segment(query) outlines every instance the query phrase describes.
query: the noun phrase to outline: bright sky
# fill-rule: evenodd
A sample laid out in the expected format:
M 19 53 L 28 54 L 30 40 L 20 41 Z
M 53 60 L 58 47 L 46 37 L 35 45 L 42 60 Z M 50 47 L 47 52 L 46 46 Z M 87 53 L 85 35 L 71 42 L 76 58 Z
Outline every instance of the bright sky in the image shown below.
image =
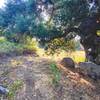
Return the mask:
M 0 8 L 2 8 L 3 7 L 6 0 L 0 0 Z

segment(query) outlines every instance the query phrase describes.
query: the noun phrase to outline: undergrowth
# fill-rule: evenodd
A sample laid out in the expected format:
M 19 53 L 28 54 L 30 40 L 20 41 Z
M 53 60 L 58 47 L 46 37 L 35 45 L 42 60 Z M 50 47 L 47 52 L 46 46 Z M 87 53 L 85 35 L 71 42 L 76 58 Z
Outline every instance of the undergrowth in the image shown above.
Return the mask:
M 37 50 L 37 45 L 36 41 L 33 41 L 28 39 L 26 42 L 27 43 L 17 43 L 8 41 L 5 37 L 0 37 L 0 54 L 4 54 L 3 53 L 7 54 L 12 53 L 12 52 L 21 54 L 25 51 L 29 51 L 36 52 Z
M 59 83 L 61 77 L 60 70 L 58 69 L 56 64 L 55 63 L 51 63 L 50 65 L 50 69 L 51 69 L 53 75 L 52 82 L 55 86 L 56 85 Z
M 14 81 L 14 82 L 9 88 L 8 86 L 9 91 L 8 96 L 7 94 L 8 100 L 14 100 L 16 98 L 14 98 L 17 91 L 21 89 L 23 85 L 23 82 L 21 80 L 18 80 Z

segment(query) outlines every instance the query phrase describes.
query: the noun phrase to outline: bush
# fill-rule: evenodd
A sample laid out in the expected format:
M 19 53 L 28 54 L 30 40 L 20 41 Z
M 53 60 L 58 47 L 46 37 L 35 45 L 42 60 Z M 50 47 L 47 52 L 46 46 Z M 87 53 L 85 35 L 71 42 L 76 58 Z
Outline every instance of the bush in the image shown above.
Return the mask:
M 52 55 L 56 53 L 60 54 L 59 53 L 62 51 L 60 50 L 64 50 L 68 52 L 70 51 L 70 52 L 75 50 L 75 45 L 74 40 L 66 41 L 65 40 L 60 38 L 61 39 L 55 39 L 50 42 L 47 46 L 47 49 L 46 54 L 50 55 L 51 54 Z
M 4 54 L 2 53 L 9 54 L 14 53 L 14 54 L 18 53 L 16 54 L 23 54 L 24 51 L 27 51 L 32 53 L 36 53 L 37 49 L 37 47 L 38 43 L 31 38 L 29 37 L 27 37 L 25 41 L 23 42 L 25 43 L 16 43 L 8 41 L 7 40 L 7 39 L 3 37 L 1 38 L 0 39 L 0 54 Z
M 38 45 L 38 43 L 35 39 L 28 36 L 25 38 L 23 39 L 25 39 L 24 42 L 24 50 L 27 51 L 33 52 L 33 53 L 37 51 Z

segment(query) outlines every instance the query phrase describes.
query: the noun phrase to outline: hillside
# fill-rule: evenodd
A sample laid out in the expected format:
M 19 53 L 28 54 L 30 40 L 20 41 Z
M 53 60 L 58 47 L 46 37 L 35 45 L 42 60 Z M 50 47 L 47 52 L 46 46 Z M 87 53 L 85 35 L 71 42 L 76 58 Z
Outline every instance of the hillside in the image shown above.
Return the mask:
M 76 73 L 73 73 L 69 70 L 67 70 L 67 74 L 63 71 L 65 70 L 60 70 L 61 75 L 59 83 L 60 84 L 54 85 L 52 82 L 53 75 L 51 70 L 50 69 L 50 65 L 52 61 L 52 60 L 44 58 L 45 57 L 38 57 L 35 55 L 25 55 L 21 56 L 15 56 L 11 57 L 5 56 L 7 57 L 0 58 L 0 83 L 6 86 L 10 91 L 10 92 L 6 98 L 5 96 L 3 97 L 8 99 L 6 100 L 99 100 L 100 98 L 100 89 L 99 91 L 100 86 L 97 84 L 100 84 L 100 83 L 97 83 L 92 80 L 89 82 L 84 79 Z

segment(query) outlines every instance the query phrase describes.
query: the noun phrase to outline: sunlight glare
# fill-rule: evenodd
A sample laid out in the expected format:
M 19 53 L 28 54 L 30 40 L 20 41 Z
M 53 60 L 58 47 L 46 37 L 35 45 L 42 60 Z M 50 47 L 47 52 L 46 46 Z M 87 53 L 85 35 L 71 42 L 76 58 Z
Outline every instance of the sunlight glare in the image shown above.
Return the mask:
M 4 7 L 5 3 L 5 0 L 0 0 L 0 8 Z
M 41 13 L 42 17 L 43 17 L 44 21 L 48 21 L 49 20 L 49 16 L 47 12 L 45 11 Z

